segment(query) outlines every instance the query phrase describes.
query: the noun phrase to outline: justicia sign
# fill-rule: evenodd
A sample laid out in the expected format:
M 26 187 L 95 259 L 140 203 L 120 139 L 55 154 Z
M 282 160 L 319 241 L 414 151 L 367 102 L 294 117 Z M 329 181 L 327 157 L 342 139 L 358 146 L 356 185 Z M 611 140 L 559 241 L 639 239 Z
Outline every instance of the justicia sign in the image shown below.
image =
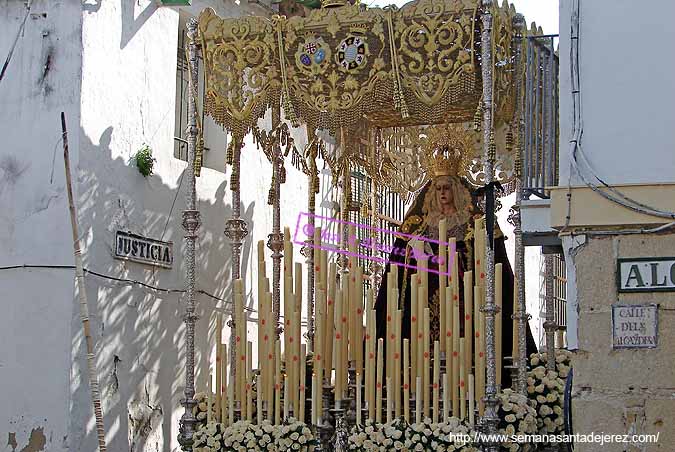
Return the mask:
M 128 260 L 141 263 L 169 268 L 171 268 L 173 263 L 173 243 L 148 238 L 128 232 L 120 231 L 116 231 L 115 238 L 115 258 L 124 260 Z

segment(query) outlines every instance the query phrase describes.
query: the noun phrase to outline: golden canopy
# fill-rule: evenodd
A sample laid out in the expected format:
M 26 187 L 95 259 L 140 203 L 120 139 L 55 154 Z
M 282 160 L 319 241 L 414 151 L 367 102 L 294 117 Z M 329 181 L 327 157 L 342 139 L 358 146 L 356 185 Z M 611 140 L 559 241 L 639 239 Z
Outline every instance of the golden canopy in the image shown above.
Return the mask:
M 308 17 L 249 17 L 221 19 L 209 8 L 199 16 L 199 33 L 206 70 L 206 112 L 235 134 L 244 135 L 271 105 L 281 100 L 287 118 L 295 124 L 305 123 L 314 128 L 325 128 L 333 132 L 340 127 L 348 127 L 365 118 L 375 126 L 384 127 L 470 121 L 476 112 L 482 91 L 480 69 L 480 34 L 481 28 L 479 0 L 420 0 L 401 7 L 367 8 L 357 5 L 311 11 Z M 513 102 L 510 91 L 513 72 L 511 46 L 515 9 L 506 2 L 501 6 L 493 6 L 494 29 L 495 93 L 497 119 L 511 121 Z

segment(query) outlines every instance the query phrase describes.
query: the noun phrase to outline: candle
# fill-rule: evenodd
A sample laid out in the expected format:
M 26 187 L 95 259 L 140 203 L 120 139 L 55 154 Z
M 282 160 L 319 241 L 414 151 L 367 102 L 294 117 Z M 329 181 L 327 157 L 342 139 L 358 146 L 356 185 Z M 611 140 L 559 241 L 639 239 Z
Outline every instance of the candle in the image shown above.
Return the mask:
M 417 311 L 418 323 L 417 348 L 417 367 L 416 371 L 422 378 L 422 388 L 425 392 L 427 387 L 424 376 L 425 374 L 424 370 L 425 362 L 424 356 L 425 352 L 425 329 L 424 312 L 426 304 L 423 295 L 423 288 L 418 285 L 418 307 Z M 423 401 L 423 394 L 416 395 Z
M 211 423 L 212 421 L 212 376 L 210 372 L 208 377 L 207 384 L 207 424 Z
M 369 408 L 370 396 L 369 397 L 370 389 L 370 381 L 371 369 L 370 365 L 373 357 L 373 353 L 371 349 L 372 341 L 373 339 L 371 335 L 372 324 L 374 317 L 372 313 L 372 305 L 371 305 L 373 294 L 372 288 L 369 288 L 367 295 L 368 299 L 366 311 L 366 325 L 365 348 L 365 354 L 364 359 L 365 363 L 364 378 L 365 400 L 368 408 Z
M 322 282 L 321 274 L 322 270 L 321 234 L 322 228 L 320 227 L 314 227 L 313 246 L 314 244 L 312 252 L 313 252 L 314 274 L 314 280 L 315 294 L 317 288 Z
M 300 373 L 300 362 L 299 358 L 302 339 L 301 331 L 302 301 L 303 290 L 302 287 L 302 265 L 297 262 L 295 266 L 296 270 L 295 274 L 296 280 L 296 291 L 293 299 L 294 313 L 293 332 L 295 340 L 292 347 L 293 353 L 292 357 L 293 361 L 293 378 L 290 383 L 292 388 L 291 393 L 291 399 L 293 403 L 294 416 L 297 416 L 299 411 L 299 395 Z
M 417 371 L 418 345 L 417 337 L 418 337 L 418 286 L 417 274 L 415 272 L 411 277 L 411 311 L 410 316 L 411 331 L 410 336 L 412 340 L 411 345 L 411 381 L 416 381 Z
M 495 344 L 496 366 L 496 381 L 498 388 L 501 388 L 502 376 L 502 295 L 502 268 L 503 264 L 499 263 L 495 265 L 495 302 L 497 307 L 497 311 L 495 323 Z
M 362 403 L 361 396 L 362 398 L 361 389 L 361 374 L 356 374 L 356 424 L 361 425 Z
M 312 378 L 311 401 L 311 421 L 312 425 L 318 425 L 317 417 L 318 415 L 318 411 L 316 407 L 317 396 L 318 386 L 317 381 L 316 374 L 312 374 Z
M 422 420 L 421 407 L 422 379 L 419 375 L 416 379 L 416 393 L 417 395 L 415 401 L 415 411 L 416 417 L 415 423 L 420 424 Z
M 215 392 L 215 399 L 216 421 L 220 423 L 221 419 L 220 417 L 221 411 L 221 390 L 222 373 L 221 375 L 222 368 L 221 364 L 222 358 L 221 354 L 222 348 L 221 349 L 222 337 L 222 313 L 217 313 L 216 330 L 216 369 Z
M 409 401 L 410 383 L 409 368 L 410 364 L 409 351 L 409 339 L 404 339 L 403 342 L 403 415 L 406 422 L 409 422 Z
M 221 388 L 220 390 L 222 395 L 221 400 L 221 422 L 225 424 L 227 423 L 227 408 L 226 401 L 228 400 L 227 367 L 228 361 L 227 356 L 227 348 L 226 344 L 221 344 L 221 376 L 222 374 Z
M 451 386 L 452 396 L 452 407 L 453 416 L 458 417 L 459 415 L 459 400 L 458 395 L 460 379 L 460 362 L 464 359 L 460 352 L 459 346 L 460 344 L 460 315 L 458 295 L 458 288 L 456 284 L 453 288 L 453 330 L 457 333 L 453 335 L 452 350 L 452 382 Z
M 453 290 L 451 286 L 445 288 L 446 296 L 446 307 L 445 311 L 446 317 L 446 331 L 444 340 L 446 344 L 445 352 L 446 362 L 445 371 L 448 376 L 449 383 L 452 383 L 452 370 L 453 338 L 453 314 L 454 308 L 452 299 L 453 297 Z M 460 334 L 458 330 L 455 334 Z
M 447 285 L 447 261 L 446 263 L 447 248 L 444 244 L 447 239 L 447 220 L 444 218 L 439 221 L 439 242 L 438 247 L 439 277 L 439 303 L 440 307 L 439 311 L 440 321 L 440 326 L 441 338 L 444 331 L 445 332 L 447 327 L 446 322 L 446 293 L 445 289 Z M 440 350 L 445 353 L 446 350 L 446 342 L 441 340 L 440 345 Z
M 424 308 L 424 354 L 423 385 L 424 417 L 425 419 L 429 418 L 430 412 L 430 394 L 429 394 L 430 378 L 430 312 L 429 308 Z
M 342 304 L 342 322 L 343 332 L 341 346 L 341 379 L 342 377 L 341 386 L 343 392 L 340 397 L 344 397 L 344 392 L 347 387 L 348 381 L 349 355 L 349 350 L 348 345 L 350 330 L 349 328 L 350 324 L 349 320 L 350 306 L 350 289 L 349 282 L 345 281 L 342 290 L 343 303 Z
M 355 296 L 353 306 L 352 308 L 354 313 L 354 340 L 355 358 L 356 364 L 355 369 L 357 373 L 362 374 L 363 372 L 363 270 L 359 265 L 356 270 L 354 285 L 355 285 Z
M 386 412 L 386 422 L 389 423 L 392 421 L 392 405 L 393 393 L 392 380 L 389 376 L 386 380 L 387 397 Z
M 447 422 L 449 418 L 450 406 L 449 402 L 448 385 L 448 374 L 443 372 L 442 377 L 443 401 L 443 422 Z
M 247 408 L 246 413 L 246 417 L 248 421 L 252 421 L 253 410 L 252 387 L 253 374 L 252 371 L 252 342 L 248 341 L 247 344 L 247 363 L 246 386 L 246 406 Z
M 481 298 L 483 287 L 479 286 L 474 286 L 474 317 L 475 331 L 474 338 L 475 342 L 474 347 L 474 365 L 475 367 L 474 372 L 477 382 L 478 387 L 480 388 L 481 374 L 481 364 L 482 358 L 481 345 L 483 337 L 483 332 L 481 326 L 481 320 L 482 316 L 480 310 L 481 302 Z M 467 368 L 467 375 L 465 380 L 468 385 L 468 374 L 472 373 L 471 368 Z
M 299 392 L 300 394 L 299 399 L 300 399 L 298 420 L 301 422 L 305 422 L 305 408 L 306 398 L 305 394 L 306 390 L 306 345 L 302 344 L 301 348 L 300 357 L 300 383 Z
M 369 396 L 368 401 L 369 419 L 374 420 L 375 418 L 375 392 L 377 375 L 376 377 L 376 311 L 371 308 L 371 327 L 369 331 L 370 337 L 370 346 L 369 361 L 370 367 L 369 371 L 370 375 L 367 385 L 369 387 L 368 392 Z
M 473 296 L 475 292 L 473 282 L 473 274 L 470 270 L 464 273 L 464 324 L 465 354 L 461 354 L 464 361 L 464 372 L 462 372 L 461 379 L 466 382 L 468 373 L 470 373 L 472 368 L 473 358 L 472 354 L 473 352 L 472 347 L 474 339 L 473 324 L 473 313 L 474 315 Z
M 283 354 L 283 358 L 285 366 L 285 375 L 284 379 L 292 375 L 293 370 L 292 355 L 293 355 L 292 348 L 294 327 L 293 329 L 294 312 L 293 299 L 292 276 L 289 276 L 290 273 L 288 261 L 285 266 L 285 277 L 283 306 L 284 326 L 283 337 L 284 341 Z M 285 398 L 286 394 L 284 393 L 284 407 L 285 409 L 286 400 Z M 286 417 L 284 411 L 284 420 Z M 284 384 L 280 380 L 280 384 Z M 283 385 L 281 389 L 283 392 Z
M 485 342 L 483 337 L 480 343 L 481 349 L 479 356 L 480 360 L 480 378 L 479 397 L 479 413 L 482 418 L 484 411 L 484 404 L 483 397 L 485 396 L 486 376 Z M 480 317 L 481 332 L 485 330 L 485 317 L 483 313 Z
M 394 332 L 394 312 L 396 308 L 394 305 L 394 287 L 395 281 L 392 272 L 390 271 L 387 281 L 386 304 L 386 361 L 385 378 L 390 378 L 393 373 L 393 341 L 395 333 Z
M 289 381 L 288 374 L 284 375 L 284 393 L 283 397 L 284 401 L 284 410 L 283 412 L 284 420 L 288 420 L 290 418 L 289 409 L 290 405 L 289 386 L 288 388 Z
M 335 333 L 335 318 L 336 294 L 336 286 L 335 282 L 336 278 L 336 264 L 332 261 L 329 268 L 327 303 L 326 323 L 324 325 L 325 349 L 324 354 L 325 378 L 330 386 L 331 382 L 331 374 L 333 366 L 333 341 Z
M 356 235 L 356 230 L 354 225 L 350 224 L 348 228 L 349 232 L 348 242 L 349 260 L 349 268 L 351 269 L 356 267 L 358 262 L 357 253 L 358 244 L 358 239 Z
M 322 354 L 324 334 L 323 334 L 325 318 L 324 314 L 326 301 L 326 290 L 321 286 L 316 298 L 317 303 L 316 308 L 317 313 L 316 318 L 317 334 L 313 337 L 315 338 L 314 365 L 314 371 L 320 388 L 323 381 L 323 371 L 325 358 Z M 317 400 L 316 410 L 321 413 L 321 405 L 322 401 L 320 397 Z
M 466 415 L 466 392 L 464 374 L 465 376 L 465 360 L 460 360 L 460 381 L 459 385 L 460 395 L 460 419 L 465 419 Z M 465 348 L 465 338 L 460 338 L 460 355 L 464 356 Z
M 475 407 L 474 396 L 475 398 L 474 391 L 474 375 L 470 374 L 469 377 L 469 422 L 471 426 L 474 426 L 475 420 Z
M 344 370 L 342 364 L 342 351 L 343 333 L 342 310 L 343 301 L 341 289 L 337 288 L 336 295 L 335 317 L 336 321 L 335 328 L 336 328 L 335 335 L 335 350 L 334 354 L 335 358 L 335 400 L 337 401 L 342 399 L 342 373 Z
M 392 384 L 394 389 L 393 394 L 394 413 L 396 417 L 400 417 L 401 413 L 401 398 L 400 400 L 401 393 L 400 389 L 401 385 L 401 358 L 400 353 L 401 343 L 400 339 L 402 310 L 395 310 L 394 335 L 395 333 L 393 356 L 393 375 Z
M 281 344 L 280 340 L 276 340 L 275 347 L 275 363 L 276 367 L 275 372 L 275 411 L 274 424 L 279 425 L 281 422 L 281 359 Z
M 268 292 L 266 294 L 266 307 L 270 315 L 268 315 L 267 330 L 266 339 L 267 337 L 267 346 L 266 350 L 267 358 L 267 362 L 265 362 L 267 385 L 267 392 L 266 399 L 268 403 L 268 418 L 271 422 L 273 419 L 274 390 L 275 380 L 275 340 L 274 342 L 276 324 L 271 320 L 272 304 L 272 294 Z
M 433 376 L 433 380 L 432 384 L 433 394 L 433 403 L 432 420 L 434 424 L 438 423 L 439 415 L 439 391 L 440 369 L 440 348 L 439 341 L 434 341 L 434 349 Z
M 235 385 L 231 382 L 227 389 L 228 389 L 228 394 L 227 398 L 228 404 L 228 425 L 232 425 L 234 422 L 234 389 Z
M 262 394 L 260 390 L 262 386 L 262 379 L 259 373 L 256 377 L 256 386 L 258 389 L 256 400 L 257 418 L 257 424 L 261 426 L 263 419 L 262 398 Z
M 382 388 L 383 366 L 383 348 L 384 344 L 382 338 L 379 337 L 377 347 L 377 363 L 376 386 L 376 406 L 375 410 L 376 422 L 381 422 L 382 402 Z

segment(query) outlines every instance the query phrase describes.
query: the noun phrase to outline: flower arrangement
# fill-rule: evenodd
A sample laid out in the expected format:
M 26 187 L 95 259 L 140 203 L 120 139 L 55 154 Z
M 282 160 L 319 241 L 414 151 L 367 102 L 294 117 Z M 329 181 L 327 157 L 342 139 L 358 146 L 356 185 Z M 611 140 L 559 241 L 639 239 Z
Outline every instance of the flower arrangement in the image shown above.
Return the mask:
M 348 441 L 349 450 L 361 452 L 388 451 L 394 450 L 407 451 L 437 451 L 441 452 L 450 451 L 472 452 L 476 451 L 470 441 L 473 437 L 473 433 L 470 427 L 458 419 L 453 417 L 446 422 L 433 424 L 429 418 L 420 423 L 409 424 L 403 419 L 397 419 L 385 424 L 376 424 L 369 419 L 364 426 L 357 426 L 353 429 Z
M 207 401 L 207 397 L 206 392 L 199 392 L 195 394 L 194 399 L 198 402 L 193 409 L 193 414 L 197 420 L 196 429 L 198 430 L 206 426 L 208 418 L 207 409 L 208 408 Z M 215 409 L 215 404 L 211 403 L 211 411 L 212 419 L 215 419 L 216 414 Z M 215 400 L 213 394 L 212 396 L 212 400 Z
M 571 367 L 572 352 L 564 349 L 556 349 L 555 356 L 556 354 L 556 370 L 561 378 L 566 379 Z M 531 368 L 535 368 L 541 365 L 545 367 L 547 360 L 547 352 L 541 353 L 534 353 L 530 355 L 530 364 Z
M 225 429 L 223 425 L 215 422 L 211 422 L 196 431 L 193 435 L 193 450 L 196 452 L 212 452 L 224 450 L 224 445 Z
M 527 373 L 528 394 L 537 412 L 537 425 L 539 434 L 556 434 L 562 432 L 564 424 L 563 407 L 565 380 L 570 368 L 571 360 L 571 353 L 566 350 L 556 350 L 556 371 L 549 371 L 545 366 L 547 358 L 546 353 L 530 355 L 530 362 L 532 369 Z
M 526 397 L 510 389 L 505 389 L 497 395 L 498 401 L 498 415 L 500 419 L 498 429 L 500 434 L 511 436 L 516 435 L 531 435 L 537 433 L 537 414 L 532 402 Z M 502 444 L 504 448 L 512 452 L 529 450 L 527 444 L 520 444 L 516 442 L 509 441 Z
M 261 425 L 248 421 L 239 421 L 226 428 L 221 424 L 213 422 L 195 433 L 194 438 L 193 451 L 198 452 L 284 452 L 289 451 L 308 452 L 312 451 L 317 443 L 310 429 L 303 423 L 290 418 L 281 425 L 274 425 L 268 420 L 263 421 Z

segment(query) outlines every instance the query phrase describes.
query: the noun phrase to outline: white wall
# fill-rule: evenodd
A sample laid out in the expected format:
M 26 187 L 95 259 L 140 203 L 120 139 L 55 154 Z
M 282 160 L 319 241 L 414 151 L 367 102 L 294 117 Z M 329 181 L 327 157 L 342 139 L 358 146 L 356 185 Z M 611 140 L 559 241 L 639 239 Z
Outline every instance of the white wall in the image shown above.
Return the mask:
M 78 126 L 81 59 L 81 6 L 79 2 L 35 0 L 32 5 L 34 16 L 28 18 L 0 87 L 0 240 L 0 267 L 19 265 L 73 265 L 72 239 L 64 186 L 63 152 L 60 142 L 60 112 L 65 111 L 70 128 L 70 151 L 73 165 L 77 165 L 79 157 Z M 0 432 L 3 450 L 9 450 L 16 441 L 16 450 L 34 451 L 43 443 L 47 451 L 68 451 L 69 376 L 71 349 L 70 319 L 73 307 L 74 271 L 67 269 L 0 270 L 0 297 L 3 313 L 0 317 Z M 24 2 L 16 0 L 0 0 L 0 54 L 4 63 L 26 12 Z
M 675 182 L 675 142 L 672 106 L 675 102 L 675 86 L 672 82 L 672 75 L 675 70 L 675 60 L 670 57 L 675 36 L 672 19 L 675 14 L 675 3 L 670 0 L 655 0 L 641 4 L 628 0 L 580 0 L 580 15 L 579 62 L 584 132 L 582 146 L 596 172 L 609 184 Z M 572 106 L 569 52 L 570 46 L 570 17 L 572 0 L 560 0 L 560 127 L 561 131 L 560 182 L 566 185 L 569 173 L 568 145 L 572 132 Z M 573 179 L 573 184 L 581 184 L 579 180 Z
M 81 136 L 83 160 L 81 199 L 83 228 L 88 228 L 90 237 L 86 264 L 100 272 L 142 281 L 166 288 L 184 288 L 183 237 L 180 212 L 184 207 L 184 185 L 169 220 L 164 239 L 175 242 L 176 262 L 173 269 L 153 271 L 139 265 L 111 260 L 110 245 L 116 221 L 150 237 L 161 237 L 185 163 L 173 157 L 176 53 L 179 15 L 176 10 L 156 7 L 153 2 L 145 1 L 140 5 L 107 3 L 95 14 L 85 15 L 83 27 L 84 58 L 82 84 L 82 117 Z M 183 385 L 183 296 L 151 293 L 135 287 L 102 287 L 102 281 L 91 281 L 91 297 L 98 295 L 100 310 L 100 372 L 103 386 L 110 389 L 105 404 L 111 450 L 166 450 L 175 448 Z M 230 246 L 222 231 L 231 213 L 230 173 L 204 168 L 197 184 L 202 223 L 197 251 L 198 288 L 229 301 Z M 271 232 L 272 214 L 267 202 L 272 167 L 248 139 L 242 155 L 242 217 L 247 221 L 250 233 L 242 249 L 242 274 L 248 295 L 247 306 L 255 308 L 253 267 L 257 260 L 255 242 Z M 214 345 L 214 308 L 229 312 L 229 306 L 200 294 L 197 310 L 201 317 L 197 324 L 197 390 L 205 390 L 208 363 L 215 361 L 206 341 Z M 288 181 L 282 188 L 283 204 L 282 225 L 293 224 L 305 201 L 305 177 L 290 167 Z M 151 145 L 157 158 L 156 175 L 144 180 L 127 162 L 144 141 Z M 195 2 L 189 11 L 195 14 L 208 4 L 223 16 L 239 15 L 242 11 L 233 3 L 214 2 Z M 74 443 L 87 450 L 95 447 L 90 423 L 86 430 L 74 428 Z M 78 397 L 76 407 L 87 407 L 82 379 L 74 379 L 73 390 Z M 149 431 L 142 432 L 130 419 L 131 415 L 138 423 L 149 421 Z M 255 323 L 249 323 L 249 337 L 255 337 Z M 75 410 L 73 418 L 88 418 Z M 115 374 L 115 355 L 119 360 Z
M 86 268 L 105 275 L 135 280 L 166 289 L 184 289 L 183 236 L 180 213 L 184 208 L 185 183 L 176 193 L 186 163 L 173 157 L 178 9 L 158 8 L 152 1 L 78 2 L 33 2 L 32 13 L 48 12 L 46 17 L 29 18 L 5 79 L 0 84 L 0 128 L 4 140 L 0 150 L 0 233 L 4 245 L 0 249 L 0 266 L 29 264 L 73 265 L 72 241 L 64 188 L 59 112 L 64 109 L 68 117 L 70 147 Z M 96 443 L 79 310 L 74 300 L 74 273 L 72 269 L 0 270 L 0 286 L 6 314 L 0 317 L 0 340 L 9 346 L 0 348 L 0 438 L 15 438 L 17 450 L 38 450 L 43 440 L 45 451 L 95 450 Z M 184 378 L 184 328 L 181 320 L 185 301 L 182 294 L 155 291 L 89 274 L 86 279 L 109 450 L 177 450 L 176 438 Z M 197 249 L 198 289 L 229 300 L 230 249 L 222 231 L 231 213 L 229 173 L 205 168 L 197 183 L 202 225 Z M 242 274 L 249 293 L 248 305 L 254 306 L 252 265 L 257 261 L 255 242 L 271 232 L 271 208 L 266 204 L 272 167 L 248 139 L 242 158 L 242 214 L 251 231 L 243 248 Z M 112 259 L 112 237 L 118 228 L 174 242 L 175 261 L 172 270 L 160 270 Z M 223 303 L 198 295 L 197 351 L 198 389 L 204 390 L 208 355 L 207 340 L 214 344 L 214 309 L 228 310 Z M 287 181 L 282 187 L 282 225 L 292 225 L 306 202 L 306 177 L 289 166 Z M 6 55 L 23 16 L 23 1 L 0 1 L 0 28 L 12 32 L 0 34 L 0 54 Z M 195 1 L 187 12 L 195 14 L 208 5 L 224 16 L 265 12 L 255 5 L 243 6 L 216 1 Z M 145 179 L 129 161 L 144 141 L 152 147 L 156 159 L 155 174 Z M 297 130 L 298 145 L 303 145 L 303 131 Z M 250 322 L 249 335 L 255 334 L 255 322 Z

